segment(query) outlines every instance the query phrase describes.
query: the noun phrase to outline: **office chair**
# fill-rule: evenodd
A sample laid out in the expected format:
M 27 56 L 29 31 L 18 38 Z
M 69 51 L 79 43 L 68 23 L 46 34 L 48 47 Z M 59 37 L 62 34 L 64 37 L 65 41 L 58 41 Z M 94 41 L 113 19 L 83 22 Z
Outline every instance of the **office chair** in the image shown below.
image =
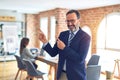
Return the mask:
M 23 60 L 25 63 L 27 69 L 27 73 L 28 75 L 27 79 L 31 79 L 38 78 L 36 79 L 41 78 L 43 79 L 41 80 L 44 80 L 43 75 L 46 74 L 36 69 L 35 68 L 31 61 L 29 60 L 23 59 Z
M 99 80 L 101 71 L 101 67 L 102 66 L 98 65 L 100 57 L 99 55 L 94 55 L 96 54 L 92 55 L 89 61 L 88 61 L 86 70 L 87 76 L 87 80 Z
M 23 62 L 21 58 L 19 56 L 15 55 L 14 55 L 16 59 L 18 68 L 17 75 L 16 73 L 15 80 L 16 80 L 20 71 L 21 71 L 20 78 L 20 80 L 21 80 L 23 70 L 24 71 L 26 71 L 26 67 Z
M 99 80 L 100 79 L 101 67 L 100 65 L 90 65 L 88 66 L 87 67 L 86 72 L 87 76 L 87 80 Z
M 90 59 L 87 64 L 87 66 L 90 65 L 98 65 L 100 57 L 99 55 L 94 55 L 96 54 L 92 55 Z

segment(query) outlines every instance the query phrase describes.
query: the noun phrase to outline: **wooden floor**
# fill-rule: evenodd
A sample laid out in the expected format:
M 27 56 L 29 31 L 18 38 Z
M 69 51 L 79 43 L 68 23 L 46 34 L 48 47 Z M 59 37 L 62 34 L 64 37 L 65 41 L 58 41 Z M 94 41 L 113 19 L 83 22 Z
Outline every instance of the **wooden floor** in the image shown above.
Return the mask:
M 17 66 L 17 62 L 15 61 L 9 61 L 7 62 L 0 62 L 0 80 L 14 80 L 16 74 L 18 69 Z M 106 76 L 102 74 L 101 73 L 101 77 L 100 80 L 106 80 Z M 25 78 L 27 74 L 28 73 L 24 72 L 22 78 L 22 80 L 25 80 Z M 17 80 L 19 80 L 19 76 L 20 77 L 19 75 Z M 112 79 L 115 80 L 120 80 L 118 79 Z M 47 78 L 44 80 L 49 80 Z M 39 78 L 39 80 L 40 80 L 40 79 Z
M 15 80 L 15 77 L 17 72 L 18 71 L 17 62 L 14 60 L 13 61 L 2 62 L 0 61 L 0 80 Z M 53 80 L 50 76 L 47 76 L 47 73 L 43 76 L 44 77 L 44 80 Z M 36 63 L 38 64 L 38 69 L 40 69 L 41 68 L 41 69 L 43 68 L 43 69 L 45 69 L 44 71 L 46 70 L 48 72 L 47 69 L 44 67 L 43 66 L 45 66 L 45 65 L 43 65 L 40 67 L 39 63 L 40 64 L 40 61 Z M 25 71 L 22 73 L 22 79 L 21 80 L 25 80 L 25 78 L 26 78 L 27 74 L 26 71 Z M 20 80 L 20 73 L 19 74 L 17 80 Z M 50 78 L 48 79 L 48 77 Z M 37 80 L 36 78 L 35 80 Z M 39 80 L 41 80 L 40 78 Z M 42 68 L 41 67 L 42 67 Z
M 15 76 L 16 72 L 17 74 L 17 70 L 18 70 L 16 61 L 10 61 L 6 62 L 0 62 L 0 80 L 14 80 Z

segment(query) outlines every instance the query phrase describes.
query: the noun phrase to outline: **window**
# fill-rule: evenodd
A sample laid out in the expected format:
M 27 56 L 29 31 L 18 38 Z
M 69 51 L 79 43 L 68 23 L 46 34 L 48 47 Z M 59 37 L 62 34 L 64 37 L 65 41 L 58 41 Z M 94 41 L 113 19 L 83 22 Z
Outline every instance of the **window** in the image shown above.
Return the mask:
M 101 56 L 100 60 L 100 64 L 102 65 L 102 71 L 106 71 L 107 70 L 113 72 L 115 61 L 113 60 L 120 59 L 120 46 L 119 48 L 120 44 L 120 36 L 119 38 L 120 30 L 120 21 L 119 23 L 120 19 L 120 13 L 112 13 L 108 15 L 102 20 L 102 21 L 99 26 L 97 34 L 97 54 L 98 54 Z M 116 69 L 115 75 L 118 76 L 118 72 L 117 70 L 119 69 Z
M 46 36 L 48 39 L 48 17 L 44 17 L 40 19 L 40 28 Z M 40 45 L 41 47 L 40 48 L 43 46 L 41 45 Z M 41 44 L 43 43 L 39 43 Z
M 51 16 L 50 19 L 50 42 L 52 46 L 53 46 L 53 45 L 55 42 L 55 38 L 56 34 L 55 36 L 56 26 L 55 22 L 56 20 L 54 16 Z
M 82 29 L 84 31 L 90 35 L 91 37 L 91 31 L 89 27 L 87 26 L 83 26 Z M 91 56 L 91 43 L 90 41 L 90 46 L 88 52 L 88 56 L 87 54 L 86 61 L 88 62 Z
M 26 33 L 25 28 L 26 30 L 24 22 L 18 22 L 20 21 L 16 22 L 0 22 L 1 28 L 0 34 L 1 32 L 0 39 L 0 44 L 2 43 L 5 45 L 0 45 L 1 46 L 0 47 L 4 46 L 4 51 L 6 52 L 10 52 L 6 55 L 13 55 L 14 54 L 19 55 L 19 48 L 21 39 L 26 36 L 26 35 L 25 31 Z M 5 53 L 2 53 L 3 56 Z M 1 52 L 0 54 L 1 56 Z M 19 42 L 16 42 L 17 41 Z
M 119 38 L 120 30 L 120 21 L 119 23 L 120 19 L 120 13 L 115 13 L 117 14 L 112 14 L 107 16 L 106 30 L 107 34 L 106 32 L 106 48 L 114 49 L 117 50 L 115 49 L 120 49 L 120 36 Z
M 40 20 L 40 29 L 44 31 L 43 32 L 46 36 L 47 38 L 48 36 L 48 18 L 46 17 L 42 18 Z
M 98 48 L 109 49 L 115 50 L 115 51 L 120 49 L 119 44 L 120 46 L 120 37 L 118 37 L 120 32 L 120 26 L 119 28 L 120 24 L 119 22 L 120 20 L 120 13 L 116 13 L 108 15 L 102 20 L 102 21 L 100 25 L 99 24 L 98 35 L 97 41 L 98 39 L 97 43 L 98 41 L 97 46 Z M 102 43 L 104 44 L 101 44 Z

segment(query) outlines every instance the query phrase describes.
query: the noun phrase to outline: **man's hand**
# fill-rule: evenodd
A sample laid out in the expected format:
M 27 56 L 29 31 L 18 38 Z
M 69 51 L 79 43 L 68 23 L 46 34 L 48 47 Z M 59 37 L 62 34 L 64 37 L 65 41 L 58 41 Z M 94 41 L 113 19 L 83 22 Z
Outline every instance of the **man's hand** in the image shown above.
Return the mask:
M 62 50 L 64 49 L 66 45 L 65 45 L 63 41 L 61 41 L 58 37 L 57 42 L 57 47 Z
M 38 37 L 40 41 L 44 42 L 42 43 L 47 43 L 48 42 L 45 35 L 44 34 L 40 29 L 38 33 L 39 35 L 39 37 Z

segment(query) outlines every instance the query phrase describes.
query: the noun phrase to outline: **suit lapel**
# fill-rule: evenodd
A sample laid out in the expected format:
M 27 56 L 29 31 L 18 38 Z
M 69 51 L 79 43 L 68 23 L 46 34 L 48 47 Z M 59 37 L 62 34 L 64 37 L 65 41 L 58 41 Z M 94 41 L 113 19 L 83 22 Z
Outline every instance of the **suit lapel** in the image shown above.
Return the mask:
M 65 40 L 65 44 L 68 45 L 68 41 L 69 35 L 69 31 L 67 31 L 65 35 L 66 35 Z
M 80 34 L 81 30 L 80 28 L 79 30 L 73 38 L 71 43 L 70 44 L 74 43 L 73 44 L 75 43 L 73 42 L 77 40 L 76 39 L 80 38 Z

